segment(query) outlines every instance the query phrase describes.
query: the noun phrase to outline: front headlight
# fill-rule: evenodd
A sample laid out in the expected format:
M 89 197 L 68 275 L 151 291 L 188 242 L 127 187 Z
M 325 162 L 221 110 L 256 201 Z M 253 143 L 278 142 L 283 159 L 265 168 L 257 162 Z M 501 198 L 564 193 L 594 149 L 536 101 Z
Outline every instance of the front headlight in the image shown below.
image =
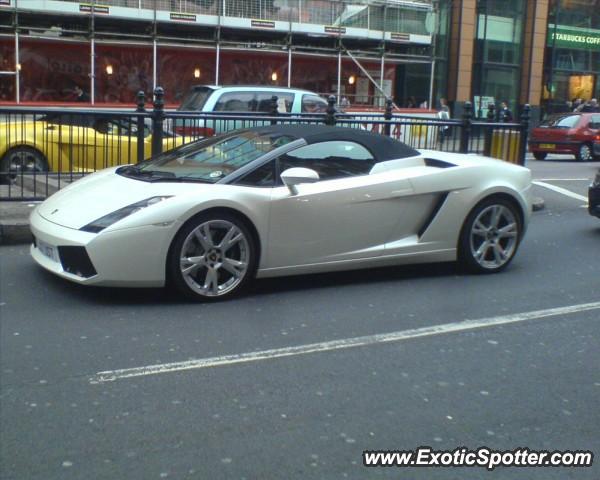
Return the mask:
M 93 233 L 97 233 L 120 220 L 140 210 L 160 202 L 171 197 L 172 196 L 155 196 L 122 208 L 100 218 L 84 226 L 79 230 Z

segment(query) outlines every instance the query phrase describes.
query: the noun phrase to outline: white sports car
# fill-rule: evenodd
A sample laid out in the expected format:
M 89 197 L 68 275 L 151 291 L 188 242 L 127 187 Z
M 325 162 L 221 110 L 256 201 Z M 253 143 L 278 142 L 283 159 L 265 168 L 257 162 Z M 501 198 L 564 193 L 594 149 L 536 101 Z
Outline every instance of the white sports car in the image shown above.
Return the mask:
M 511 262 L 527 227 L 531 210 L 531 175 L 528 169 L 480 156 L 415 150 L 391 138 L 355 129 L 305 125 L 291 126 L 278 125 L 237 131 L 180 147 L 140 164 L 111 168 L 92 174 L 59 191 L 37 207 L 30 217 L 34 241 L 30 253 L 41 266 L 62 277 L 83 284 L 113 286 L 173 286 L 195 299 L 212 300 L 230 297 L 255 277 L 259 278 L 390 265 L 458 260 L 471 272 L 498 272 Z

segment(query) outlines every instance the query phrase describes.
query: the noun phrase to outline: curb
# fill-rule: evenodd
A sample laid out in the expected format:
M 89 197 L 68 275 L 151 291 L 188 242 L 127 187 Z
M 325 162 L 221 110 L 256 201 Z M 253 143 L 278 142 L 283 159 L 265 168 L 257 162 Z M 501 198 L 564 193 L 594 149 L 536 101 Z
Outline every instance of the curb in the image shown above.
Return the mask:
M 4 223 L 0 224 L 0 245 L 19 244 L 24 244 L 31 243 L 33 238 L 30 230 L 29 223 L 18 222 L 16 223 Z

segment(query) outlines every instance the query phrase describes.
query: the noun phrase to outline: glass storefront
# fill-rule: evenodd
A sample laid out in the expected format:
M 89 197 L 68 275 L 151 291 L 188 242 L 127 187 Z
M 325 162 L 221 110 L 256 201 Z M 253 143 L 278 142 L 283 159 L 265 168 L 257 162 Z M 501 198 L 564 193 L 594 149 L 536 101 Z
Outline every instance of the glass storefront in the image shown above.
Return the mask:
M 10 102 L 16 100 L 15 81 L 16 72 L 15 55 L 15 44 L 14 39 L 8 38 L 0 38 L 0 102 Z
M 79 86 L 91 97 L 92 89 L 95 104 L 134 104 L 139 91 L 145 91 L 147 101 L 152 98 L 153 85 L 160 85 L 165 91 L 165 103 L 176 106 L 193 84 L 215 84 L 218 64 L 218 77 L 220 85 L 235 85 L 250 84 L 288 86 L 289 59 L 288 52 L 261 51 L 244 51 L 221 48 L 218 63 L 216 48 L 158 44 L 156 48 L 156 67 L 154 67 L 154 49 L 152 44 L 118 44 L 107 41 L 96 41 L 94 45 L 94 82 L 91 78 L 92 46 L 90 42 L 76 42 L 20 37 L 20 102 L 71 102 L 76 100 L 75 85 Z M 317 55 L 293 51 L 291 58 L 290 86 L 313 91 L 324 96 L 337 94 L 338 85 L 338 56 L 335 52 L 328 55 Z M 340 97 L 346 97 L 345 104 L 384 107 L 382 95 L 365 73 L 347 55 L 343 55 L 340 76 Z M 15 39 L 0 38 L 0 61 L 6 73 L 0 76 L 0 101 L 16 101 L 14 68 L 15 58 Z M 393 95 L 399 66 L 397 61 L 387 60 L 384 64 L 383 89 L 388 97 Z M 380 84 L 381 60 L 360 58 L 359 62 L 370 77 Z M 419 97 L 422 102 L 428 98 L 430 63 L 416 65 L 422 67 L 422 75 L 416 79 L 416 85 L 424 91 Z
M 595 98 L 600 98 L 600 9 L 591 2 L 576 2 L 572 0 L 553 0 L 550 6 L 546 47 L 542 106 L 546 114 L 573 110 L 577 104 Z
M 151 98 L 152 86 L 152 46 L 128 46 L 124 48 L 113 44 L 95 43 L 95 102 L 100 103 L 135 103 L 137 92 L 141 90 L 145 92 L 147 98 Z
M 476 117 L 486 117 L 489 103 L 493 103 L 498 107 L 504 100 L 513 112 L 517 110 L 520 87 L 522 40 L 525 1 L 519 0 L 477 0 L 477 9 L 476 43 L 473 69 L 472 84 L 474 113 Z

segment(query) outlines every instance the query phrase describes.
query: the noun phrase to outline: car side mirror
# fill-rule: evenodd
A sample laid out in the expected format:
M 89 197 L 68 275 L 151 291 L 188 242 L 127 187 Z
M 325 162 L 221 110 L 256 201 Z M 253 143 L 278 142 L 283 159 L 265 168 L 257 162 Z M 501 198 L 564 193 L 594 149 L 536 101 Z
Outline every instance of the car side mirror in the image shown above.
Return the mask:
M 301 184 L 318 182 L 320 178 L 317 172 L 311 169 L 299 167 L 286 169 L 280 176 L 283 182 L 289 189 L 293 196 L 298 193 L 296 186 Z
M 600 129 L 600 122 L 590 122 L 588 128 L 596 130 L 596 129 Z

